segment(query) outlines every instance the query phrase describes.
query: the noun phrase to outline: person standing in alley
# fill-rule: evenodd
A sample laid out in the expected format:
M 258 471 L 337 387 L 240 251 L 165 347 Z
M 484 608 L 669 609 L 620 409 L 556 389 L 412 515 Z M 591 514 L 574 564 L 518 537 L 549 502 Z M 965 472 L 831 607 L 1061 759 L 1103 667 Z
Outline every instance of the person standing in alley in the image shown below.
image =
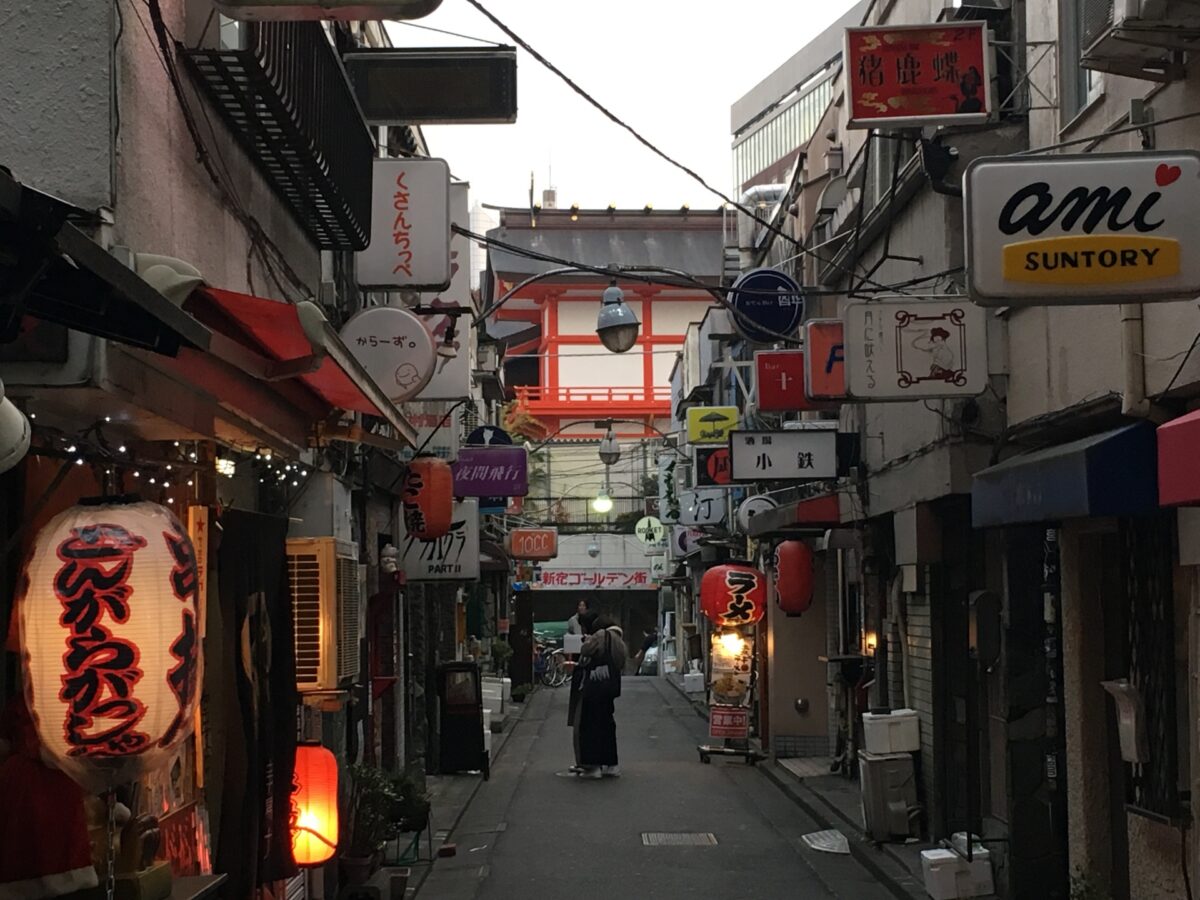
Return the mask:
M 567 634 L 580 635 L 585 634 L 581 623 L 581 619 L 589 610 L 589 604 L 586 598 L 581 598 L 578 603 L 576 613 L 569 618 L 567 622 Z
M 571 671 L 570 691 L 568 705 L 568 724 L 572 729 L 572 737 L 574 752 L 574 762 L 570 770 L 576 774 L 581 774 L 584 770 L 581 760 L 581 753 L 579 720 L 581 711 L 582 681 L 584 673 L 581 665 L 575 665 Z M 590 635 L 594 632 L 599 616 L 587 609 L 586 601 L 581 600 L 579 605 L 582 612 L 572 617 L 571 621 L 577 621 L 581 634 Z
M 575 719 L 579 751 L 580 777 L 594 779 L 620 776 L 613 702 L 621 694 L 621 677 L 627 663 L 627 653 L 621 629 L 609 620 L 588 619 L 588 623 L 594 627 L 584 643 L 579 666 L 579 698 Z

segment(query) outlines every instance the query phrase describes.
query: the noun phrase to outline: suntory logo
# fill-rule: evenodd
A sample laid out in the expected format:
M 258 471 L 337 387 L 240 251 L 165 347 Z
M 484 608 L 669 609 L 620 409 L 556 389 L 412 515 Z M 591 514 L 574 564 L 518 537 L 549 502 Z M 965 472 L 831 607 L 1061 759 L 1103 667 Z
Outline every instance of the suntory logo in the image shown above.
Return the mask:
M 1072 186 L 1055 190 L 1048 181 L 1035 181 L 1016 190 L 1001 207 L 997 224 L 1002 235 L 1031 237 L 1002 245 L 1002 273 L 1004 280 L 1051 285 L 1079 285 L 1140 282 L 1176 276 L 1180 270 L 1180 243 L 1177 239 L 1155 236 L 1165 221 L 1159 209 L 1165 191 L 1170 191 L 1182 174 L 1180 166 L 1161 164 L 1154 168 L 1142 165 L 1133 171 L 1144 174 L 1144 182 L 1117 186 Z M 1063 233 L 1050 237 L 1037 237 L 1052 229 Z

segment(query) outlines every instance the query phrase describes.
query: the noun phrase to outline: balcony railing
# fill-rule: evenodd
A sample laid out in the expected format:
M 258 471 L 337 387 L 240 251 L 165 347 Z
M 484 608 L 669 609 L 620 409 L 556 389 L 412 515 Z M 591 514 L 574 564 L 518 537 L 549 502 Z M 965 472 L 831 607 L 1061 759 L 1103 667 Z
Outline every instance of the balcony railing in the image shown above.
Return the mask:
M 361 250 L 369 243 L 373 144 L 340 61 L 318 22 L 244 22 L 239 49 L 180 48 L 180 52 L 211 102 L 275 191 L 319 247 L 332 250 Z
M 623 408 L 632 406 L 647 407 L 669 407 L 671 396 L 670 386 L 593 387 L 577 386 L 546 387 L 542 386 L 518 386 L 514 388 L 519 404 L 532 409 L 592 405 L 596 406 L 611 405 Z

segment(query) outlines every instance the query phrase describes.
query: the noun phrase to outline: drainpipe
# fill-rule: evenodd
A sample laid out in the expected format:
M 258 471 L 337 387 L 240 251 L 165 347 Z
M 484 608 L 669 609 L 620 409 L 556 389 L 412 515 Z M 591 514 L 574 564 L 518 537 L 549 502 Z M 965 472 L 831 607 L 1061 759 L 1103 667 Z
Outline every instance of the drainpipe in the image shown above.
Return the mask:
M 1144 355 L 1144 333 L 1143 306 L 1140 302 L 1120 305 L 1123 371 L 1122 386 L 1122 415 L 1140 418 L 1150 418 L 1152 406 L 1146 395 L 1146 385 Z

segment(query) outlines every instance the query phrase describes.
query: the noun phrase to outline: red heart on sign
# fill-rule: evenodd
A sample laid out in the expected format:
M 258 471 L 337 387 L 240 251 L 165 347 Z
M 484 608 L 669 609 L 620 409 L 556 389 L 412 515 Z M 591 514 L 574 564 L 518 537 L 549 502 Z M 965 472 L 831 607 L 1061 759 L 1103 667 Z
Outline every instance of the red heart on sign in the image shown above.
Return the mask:
M 1178 166 L 1170 166 L 1166 164 L 1161 164 L 1156 168 L 1155 179 L 1158 186 L 1166 186 L 1177 180 L 1181 175 L 1181 168 Z

